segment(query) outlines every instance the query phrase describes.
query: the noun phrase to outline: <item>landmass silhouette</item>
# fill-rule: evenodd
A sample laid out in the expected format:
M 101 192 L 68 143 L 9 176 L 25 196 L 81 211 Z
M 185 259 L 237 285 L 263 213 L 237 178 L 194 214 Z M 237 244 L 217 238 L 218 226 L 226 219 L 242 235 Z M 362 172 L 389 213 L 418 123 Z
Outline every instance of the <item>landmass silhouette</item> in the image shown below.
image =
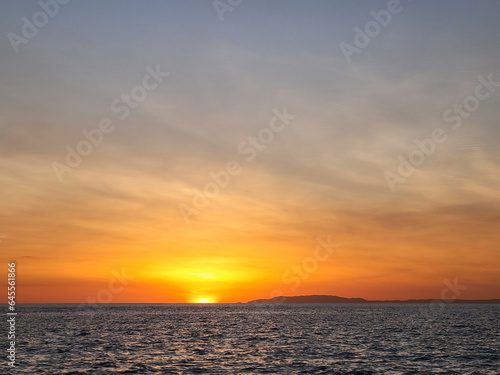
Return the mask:
M 477 304 L 500 304 L 500 299 L 464 300 L 466 299 L 420 299 L 398 300 L 368 300 L 361 298 L 348 298 L 331 295 L 306 295 L 304 296 L 280 296 L 269 299 L 258 299 L 247 302 L 248 303 L 260 303 L 285 304 L 316 303 L 432 303 L 438 301 L 448 303 Z

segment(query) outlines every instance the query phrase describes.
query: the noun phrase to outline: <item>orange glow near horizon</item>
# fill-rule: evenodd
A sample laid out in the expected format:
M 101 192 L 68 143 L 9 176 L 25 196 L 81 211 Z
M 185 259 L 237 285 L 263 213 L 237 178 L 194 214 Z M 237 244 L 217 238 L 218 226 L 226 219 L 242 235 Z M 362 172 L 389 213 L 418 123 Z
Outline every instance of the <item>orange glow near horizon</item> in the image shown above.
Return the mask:
M 163 228 L 150 228 L 145 236 L 143 230 L 144 226 L 130 227 L 126 237 L 142 239 L 135 243 L 112 236 L 106 241 L 80 235 L 86 241 L 72 243 L 63 256 L 48 243 L 42 250 L 44 257 L 31 256 L 18 257 L 18 280 L 20 288 L 19 303 L 143 302 L 170 303 L 229 303 L 285 295 L 325 294 L 370 299 L 440 298 L 446 280 L 452 281 L 458 276 L 458 284 L 468 286 L 457 298 L 470 299 L 498 298 L 499 273 L 497 244 L 500 238 L 493 230 L 494 223 L 480 222 L 481 229 L 491 231 L 486 239 L 473 219 L 431 212 L 408 213 L 405 218 L 381 214 L 375 217 L 368 213 L 338 213 L 334 215 L 319 211 L 313 212 L 320 224 L 316 227 L 303 229 L 295 224 L 300 217 L 264 205 L 259 213 L 254 206 L 250 208 L 255 216 L 250 220 L 244 213 L 220 216 L 208 212 L 197 221 L 186 227 L 179 223 L 169 234 L 164 234 Z M 329 235 L 338 246 L 330 254 L 319 248 L 317 237 L 324 238 Z M 477 257 L 477 252 L 463 250 L 463 243 L 473 244 L 481 251 L 482 260 Z M 280 220 L 285 228 L 294 228 L 294 232 L 277 230 L 274 224 Z M 9 246 L 10 236 L 3 240 L 2 246 Z M 308 236 L 309 232 L 327 234 L 314 237 Z M 55 239 L 64 240 L 66 235 L 62 233 Z M 456 232 L 452 238 L 445 235 L 451 231 Z M 232 230 L 236 222 L 238 227 L 247 229 Z M 114 222 L 108 230 L 113 234 Z M 12 246 L 25 245 L 12 242 Z

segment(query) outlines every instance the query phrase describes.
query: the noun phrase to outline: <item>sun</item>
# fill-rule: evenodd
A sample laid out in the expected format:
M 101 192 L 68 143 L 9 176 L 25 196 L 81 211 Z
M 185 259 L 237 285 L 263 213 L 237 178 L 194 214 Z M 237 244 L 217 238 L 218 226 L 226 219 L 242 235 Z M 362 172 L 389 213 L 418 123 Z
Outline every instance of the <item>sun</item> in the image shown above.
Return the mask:
M 194 300 L 193 303 L 206 304 L 210 303 L 214 303 L 214 299 L 210 297 L 202 297 Z

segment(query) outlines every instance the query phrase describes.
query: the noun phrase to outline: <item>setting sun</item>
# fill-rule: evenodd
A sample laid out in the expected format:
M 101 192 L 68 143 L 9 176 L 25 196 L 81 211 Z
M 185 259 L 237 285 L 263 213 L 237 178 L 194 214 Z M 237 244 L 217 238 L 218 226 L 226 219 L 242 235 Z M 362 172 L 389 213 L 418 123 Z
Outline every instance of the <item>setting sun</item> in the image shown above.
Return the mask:
M 193 303 L 206 304 L 210 303 L 214 303 L 214 299 L 210 297 L 202 297 L 204 298 L 199 298 L 195 299 Z

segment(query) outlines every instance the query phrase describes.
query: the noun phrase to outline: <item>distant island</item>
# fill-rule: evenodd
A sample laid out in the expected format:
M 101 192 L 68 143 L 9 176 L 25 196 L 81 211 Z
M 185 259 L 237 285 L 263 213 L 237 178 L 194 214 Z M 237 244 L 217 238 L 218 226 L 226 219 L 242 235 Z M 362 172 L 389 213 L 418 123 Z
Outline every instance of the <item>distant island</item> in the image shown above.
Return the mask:
M 368 300 L 361 298 L 348 298 L 330 295 L 309 295 L 305 296 L 280 296 L 269 299 L 259 299 L 250 301 L 247 303 L 282 304 L 294 304 L 317 303 L 422 303 L 420 304 L 431 303 L 437 301 L 441 301 L 447 303 L 476 304 L 500 304 L 500 299 L 477 300 L 451 299 L 447 300 L 433 299 L 420 299 L 398 300 Z

